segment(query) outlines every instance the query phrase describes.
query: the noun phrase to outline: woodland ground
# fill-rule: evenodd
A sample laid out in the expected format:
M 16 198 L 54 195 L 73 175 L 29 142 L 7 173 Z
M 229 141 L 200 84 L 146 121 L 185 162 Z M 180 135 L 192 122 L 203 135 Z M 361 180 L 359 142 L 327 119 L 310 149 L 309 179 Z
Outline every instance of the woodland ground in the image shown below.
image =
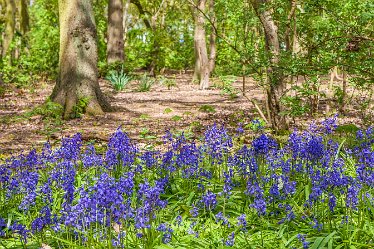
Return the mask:
M 204 130 L 206 126 L 216 123 L 223 124 L 232 129 L 240 122 L 247 123 L 252 119 L 260 117 L 253 104 L 247 99 L 254 99 L 265 112 L 264 104 L 265 94 L 258 85 L 252 80 L 247 77 L 246 82 L 245 98 L 240 90 L 236 98 L 230 98 L 228 94 L 223 94 L 221 89 L 212 87 L 208 90 L 202 91 L 198 89 L 198 85 L 191 83 L 192 74 L 176 74 L 168 77 L 175 78 L 177 84 L 169 90 L 166 85 L 154 84 L 149 92 L 137 92 L 137 82 L 132 82 L 123 92 L 115 92 L 109 82 L 105 80 L 100 80 L 101 88 L 112 104 L 114 111 L 98 117 L 82 116 L 81 118 L 60 122 L 44 118 L 40 115 L 27 116 L 36 106 L 42 104 L 51 93 L 54 83 L 49 81 L 41 81 L 29 87 L 20 89 L 9 87 L 0 101 L 0 159 L 19 152 L 33 148 L 40 149 L 43 143 L 49 140 L 53 144 L 58 142 L 63 136 L 70 136 L 78 132 L 82 133 L 84 141 L 95 140 L 100 143 L 105 143 L 110 135 L 120 126 L 128 133 L 131 138 L 142 144 L 146 144 L 153 140 L 160 141 L 166 129 L 174 131 L 192 131 L 195 135 Z M 313 117 L 303 118 L 298 118 L 295 123 L 290 123 L 291 127 L 305 126 L 312 119 L 321 119 L 334 113 L 334 107 L 326 111 L 326 107 L 321 104 L 319 114 Z M 346 123 L 355 124 L 359 127 L 363 125 L 362 120 L 354 111 L 348 111 L 345 117 L 339 117 L 339 124 Z M 237 89 L 242 89 L 242 78 L 238 78 L 233 87 Z M 327 88 L 327 79 L 322 87 Z M 354 90 L 349 88 L 348 93 Z

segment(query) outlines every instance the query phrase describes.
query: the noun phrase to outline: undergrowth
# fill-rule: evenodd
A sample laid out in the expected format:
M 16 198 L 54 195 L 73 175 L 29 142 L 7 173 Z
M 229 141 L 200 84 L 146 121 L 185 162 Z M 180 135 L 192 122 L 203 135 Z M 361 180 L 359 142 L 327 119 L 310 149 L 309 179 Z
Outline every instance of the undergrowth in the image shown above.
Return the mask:
M 245 126 L 240 125 L 234 134 L 230 134 L 223 126 L 214 125 L 206 130 L 202 138 L 194 140 L 189 139 L 182 133 L 176 135 L 166 132 L 163 150 L 157 150 L 150 146 L 145 149 L 140 148 L 119 128 L 110 138 L 105 151 L 98 153 L 93 143 L 83 147 L 80 133 L 63 139 L 59 148 L 53 148 L 47 143 L 39 153 L 35 150 L 8 159 L 0 168 L 0 248 L 20 247 L 37 248 L 44 244 L 56 248 L 290 248 L 372 248 L 374 241 L 374 129 L 356 130 L 355 143 L 351 148 L 343 141 L 335 143 L 336 116 L 319 124 L 312 124 L 308 130 L 292 132 L 285 143 L 280 144 L 263 130 L 263 126 L 259 120 Z M 258 134 L 252 141 L 242 140 L 247 128 Z M 142 136 L 148 136 L 150 131 L 145 129 Z

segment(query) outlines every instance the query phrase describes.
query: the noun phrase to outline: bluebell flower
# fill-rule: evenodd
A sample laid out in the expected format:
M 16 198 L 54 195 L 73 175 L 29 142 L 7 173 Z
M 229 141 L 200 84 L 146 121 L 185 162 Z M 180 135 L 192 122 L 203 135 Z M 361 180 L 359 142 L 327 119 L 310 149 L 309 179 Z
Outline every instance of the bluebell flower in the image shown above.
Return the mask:
M 275 140 L 269 137 L 264 134 L 261 135 L 261 136 L 257 138 L 252 141 L 252 147 L 256 154 L 266 154 L 272 150 L 276 149 L 278 146 L 278 145 Z
M 203 149 L 212 159 L 217 160 L 218 160 L 218 164 L 222 162 L 223 153 L 227 153 L 232 146 L 233 146 L 232 142 L 232 138 L 229 136 L 227 130 L 223 127 L 225 126 L 218 127 L 215 123 L 214 125 L 210 127 L 205 131 L 204 136 L 204 144 Z
M 242 135 L 244 132 L 243 124 L 241 123 L 239 123 L 237 128 L 236 131 L 237 136 L 238 135 Z
M 55 155 L 57 158 L 66 160 L 71 161 L 76 161 L 79 159 L 82 143 L 82 138 L 81 134 L 77 133 L 72 137 L 67 137 L 62 139 L 61 147 L 56 151 L 56 155 Z
M 85 152 L 82 156 L 82 162 L 84 166 L 85 167 L 102 166 L 103 164 L 103 160 L 102 156 L 97 154 L 94 146 L 91 144 L 92 145 L 88 145 Z
M 203 194 L 201 201 L 204 207 L 208 210 L 212 210 L 216 207 L 217 203 L 216 194 L 215 194 L 209 190 L 204 196 Z
M 20 235 L 20 239 L 21 243 L 26 244 L 27 244 L 27 241 L 28 235 L 30 231 L 26 229 L 26 226 L 17 222 L 15 222 L 8 228 L 15 233 L 19 234 Z
M 298 234 L 297 236 L 298 240 L 302 243 L 303 247 L 303 249 L 305 249 L 309 248 L 309 244 L 311 243 L 306 241 L 306 236 L 301 234 Z
M 269 194 L 273 196 L 273 198 L 279 198 L 280 194 L 279 188 L 278 187 L 278 183 L 275 183 L 270 187 Z
M 164 235 L 163 233 L 162 242 L 165 244 L 167 244 L 171 242 L 171 238 L 172 234 L 170 233 L 165 233 Z
M 235 240 L 235 234 L 236 233 L 232 232 L 225 241 L 225 245 L 230 247 L 234 246 Z
M 180 215 L 178 215 L 175 220 L 176 224 L 178 224 L 178 226 L 180 226 L 182 222 L 182 216 Z
M 359 198 L 359 193 L 361 189 L 361 185 L 359 184 L 354 184 L 350 186 L 349 186 L 347 191 L 346 206 L 348 207 L 356 210 L 359 201 L 358 196 Z
M 110 138 L 108 144 L 108 149 L 106 155 L 105 161 L 108 168 L 111 168 L 121 163 L 123 166 L 129 166 L 133 164 L 135 160 L 136 155 L 138 151 L 137 147 L 133 144 L 127 134 L 122 131 L 120 126 L 116 131 Z
M 238 219 L 238 226 L 242 227 L 241 228 L 241 230 L 246 231 L 247 229 L 246 230 L 247 224 L 246 215 L 244 214 L 240 214 L 242 215 L 238 216 L 237 221 Z
M 230 224 L 227 218 L 227 217 L 224 216 L 222 212 L 220 212 L 215 215 L 216 221 L 216 223 L 221 223 L 223 225 L 230 227 Z
M 336 204 L 336 196 L 332 193 L 330 193 L 329 196 L 329 203 L 328 203 L 330 211 L 333 212 L 334 212 L 334 211 Z
M 333 133 L 333 132 L 337 127 L 337 120 L 338 114 L 335 114 L 333 117 L 325 119 L 325 120 L 320 123 L 322 124 L 324 129 L 321 132 L 325 134 L 329 134 Z
M 5 235 L 5 231 L 3 231 L 6 227 L 7 223 L 6 222 L 3 218 L 0 217 L 0 237 L 6 236 Z
M 190 211 L 190 215 L 191 213 L 192 217 L 197 217 L 199 214 L 199 209 L 195 206 L 194 205 Z

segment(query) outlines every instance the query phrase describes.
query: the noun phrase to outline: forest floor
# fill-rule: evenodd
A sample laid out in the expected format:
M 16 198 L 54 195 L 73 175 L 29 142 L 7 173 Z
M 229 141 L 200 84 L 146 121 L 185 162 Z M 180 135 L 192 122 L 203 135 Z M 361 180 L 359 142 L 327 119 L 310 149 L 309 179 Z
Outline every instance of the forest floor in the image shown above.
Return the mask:
M 84 115 L 80 118 L 66 121 L 47 119 L 40 115 L 29 115 L 35 107 L 42 105 L 51 93 L 54 82 L 40 82 L 23 90 L 15 88 L 8 89 L 0 100 L 0 159 L 22 151 L 26 152 L 33 148 L 40 149 L 46 141 L 56 144 L 64 137 L 80 132 L 85 142 L 94 140 L 98 143 L 105 144 L 112 133 L 120 126 L 129 136 L 140 144 L 160 143 L 162 137 L 169 128 L 173 133 L 184 132 L 193 136 L 202 132 L 206 127 L 215 123 L 224 124 L 230 129 L 235 129 L 240 122 L 246 124 L 255 118 L 261 118 L 251 100 L 255 100 L 264 112 L 265 95 L 263 91 L 253 80 L 246 78 L 245 97 L 242 91 L 242 78 L 238 78 L 232 85 L 237 92 L 236 98 L 224 93 L 219 86 L 203 91 L 199 90 L 197 85 L 191 83 L 192 74 L 177 74 L 172 76 L 176 81 L 176 85 L 168 89 L 167 86 L 155 83 L 149 92 L 138 92 L 137 82 L 132 82 L 123 92 L 115 92 L 109 82 L 105 80 L 99 80 L 101 89 L 109 99 L 115 110 L 102 116 L 94 117 Z M 365 125 L 360 117 L 354 113 L 339 119 L 339 123 L 353 123 L 360 127 Z M 295 123 L 291 123 L 291 127 L 305 126 L 313 118 L 298 118 Z M 312 117 L 322 119 L 335 111 L 327 110 L 321 105 L 320 115 Z

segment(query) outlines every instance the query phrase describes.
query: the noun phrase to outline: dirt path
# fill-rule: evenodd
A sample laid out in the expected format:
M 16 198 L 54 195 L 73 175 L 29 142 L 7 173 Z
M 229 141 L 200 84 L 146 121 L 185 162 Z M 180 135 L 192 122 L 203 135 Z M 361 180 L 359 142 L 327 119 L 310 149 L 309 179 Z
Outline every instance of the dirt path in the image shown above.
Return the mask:
M 117 93 L 107 81 L 100 80 L 101 88 L 111 101 L 114 111 L 98 117 L 83 116 L 82 118 L 61 122 L 43 120 L 41 115 L 25 117 L 28 112 L 45 101 L 52 91 L 53 83 L 42 82 L 26 90 L 13 89 L 0 98 L 0 159 L 23 150 L 27 151 L 33 148 L 40 149 L 45 142 L 49 140 L 52 144 L 57 143 L 63 136 L 70 136 L 78 132 L 82 133 L 84 140 L 105 143 L 109 137 L 119 126 L 141 145 L 154 140 L 159 141 L 164 134 L 165 130 L 169 129 L 174 132 L 188 131 L 198 134 L 203 131 L 205 127 L 214 123 L 223 123 L 230 128 L 237 127 L 238 122 L 246 123 L 253 119 L 260 116 L 253 105 L 248 99 L 254 99 L 262 108 L 264 104 L 264 95 L 262 89 L 257 86 L 253 80 L 246 79 L 246 98 L 239 90 L 236 98 L 232 98 L 227 94 L 223 94 L 221 89 L 214 88 L 204 91 L 198 90 L 198 85 L 191 84 L 191 74 L 174 75 L 177 85 L 168 90 L 167 86 L 155 83 L 149 92 L 137 92 L 138 85 L 136 81 L 132 82 L 125 91 Z M 353 113 L 349 113 L 346 117 L 340 118 L 339 123 L 354 123 L 359 126 L 362 124 L 362 119 Z M 293 126 L 305 125 L 309 118 L 299 118 Z M 240 77 L 233 85 L 236 89 L 242 89 L 242 81 Z M 323 119 L 325 110 L 320 110 L 319 118 Z M 325 108 L 321 104 L 320 108 Z
M 249 120 L 258 116 L 250 102 L 239 93 L 237 98 L 233 99 L 226 95 L 219 89 L 215 89 L 203 91 L 198 90 L 198 85 L 191 84 L 191 75 L 176 75 L 177 85 L 168 90 L 166 86 L 156 83 L 149 92 L 137 92 L 136 82 L 132 83 L 125 91 L 117 93 L 113 91 L 111 85 L 106 81 L 100 80 L 101 87 L 105 94 L 110 98 L 114 111 L 99 117 L 84 116 L 80 119 L 66 121 L 61 124 L 43 121 L 42 116 L 34 116 L 27 118 L 22 116 L 44 102 L 51 92 L 53 87 L 53 83 L 48 84 L 44 82 L 26 90 L 14 89 L 5 93 L 4 98 L 0 99 L 0 155 L 5 155 L 31 149 L 32 147 L 39 148 L 48 140 L 53 143 L 65 136 L 69 136 L 78 132 L 82 133 L 85 140 L 95 140 L 104 141 L 120 126 L 134 139 L 141 143 L 145 143 L 154 137 L 161 138 L 167 128 L 176 131 L 188 130 L 200 132 L 206 126 L 215 122 L 233 125 L 240 121 Z M 263 101 L 262 91 L 251 82 L 247 87 L 246 95 L 250 98 L 254 98 L 259 102 Z M 234 83 L 234 87 L 241 88 L 240 80 Z

